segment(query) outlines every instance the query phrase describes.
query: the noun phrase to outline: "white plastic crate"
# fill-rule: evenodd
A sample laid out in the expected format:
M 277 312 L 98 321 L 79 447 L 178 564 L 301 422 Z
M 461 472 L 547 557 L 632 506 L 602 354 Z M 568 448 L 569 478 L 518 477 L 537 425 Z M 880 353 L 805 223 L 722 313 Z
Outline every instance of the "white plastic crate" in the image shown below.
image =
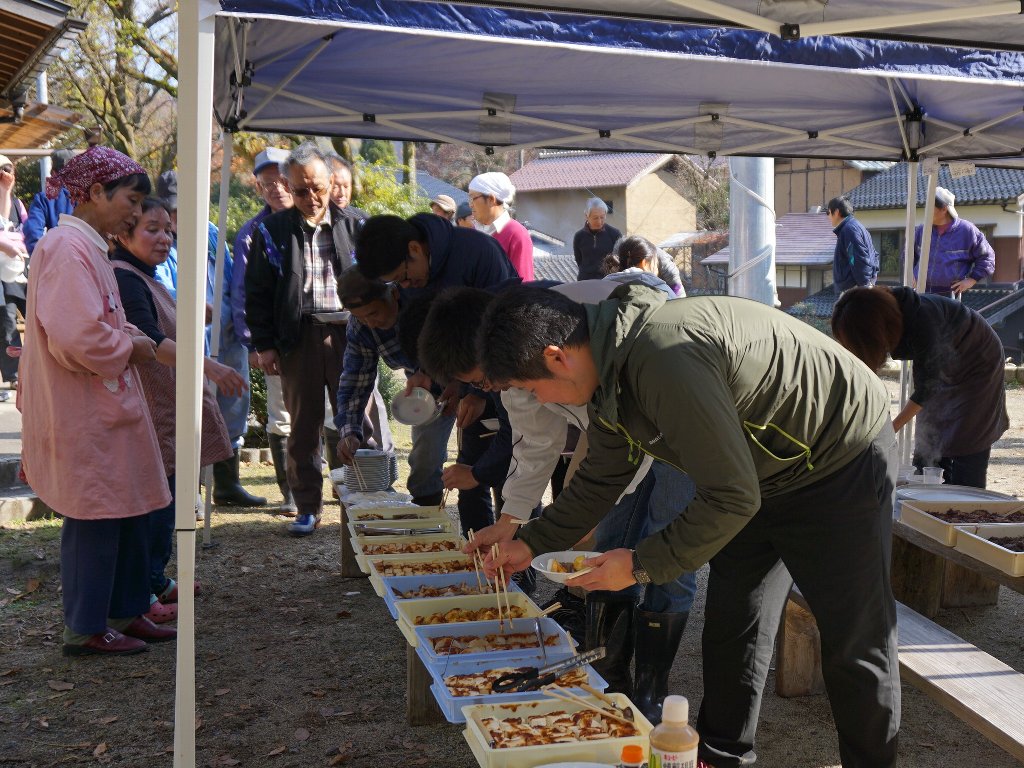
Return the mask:
M 418 642 L 414 627 L 430 625 L 417 625 L 414 620 L 418 617 L 426 617 L 436 613 L 445 613 L 453 609 L 474 610 L 497 607 L 497 597 L 492 594 L 486 595 L 460 596 L 456 597 L 403 600 L 396 604 L 398 615 L 397 624 L 411 646 L 416 647 Z M 526 617 L 538 617 L 542 610 L 527 596 L 521 592 L 508 592 L 509 604 L 523 609 Z M 469 622 L 453 622 L 435 626 L 457 627 L 464 626 Z M 503 595 L 501 603 L 504 609 L 505 603 Z
M 962 530 L 956 541 L 956 549 L 1011 576 L 1018 577 L 1024 576 L 1024 553 L 1016 552 L 989 541 L 994 537 L 1024 537 L 1024 524 L 1014 524 L 996 524 L 978 525 L 974 531 Z
M 472 571 L 459 573 L 422 575 L 387 577 L 383 579 L 383 597 L 393 618 L 398 619 L 396 603 L 408 599 L 442 599 L 421 597 L 411 598 L 402 598 L 397 595 L 425 587 L 443 587 L 453 585 L 468 585 L 475 588 L 484 582 L 483 574 Z M 514 581 L 509 584 L 509 592 L 523 592 Z

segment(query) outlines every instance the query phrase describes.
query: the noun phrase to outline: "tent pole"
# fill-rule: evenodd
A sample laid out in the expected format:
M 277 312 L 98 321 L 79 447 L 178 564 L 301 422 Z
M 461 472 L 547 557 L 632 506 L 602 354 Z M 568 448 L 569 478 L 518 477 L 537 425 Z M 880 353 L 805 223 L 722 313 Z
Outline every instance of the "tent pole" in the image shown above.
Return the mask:
M 223 130 L 221 134 L 222 156 L 219 203 L 218 230 L 216 250 L 212 325 L 210 347 L 210 358 L 217 360 L 221 345 L 224 275 L 226 256 L 226 237 L 227 211 L 230 193 L 230 186 L 233 145 L 233 134 Z M 212 494 L 210 487 L 212 483 L 212 472 L 206 472 L 207 488 L 204 513 L 203 547 L 212 546 L 211 520 Z
M 195 615 L 194 592 L 195 560 L 195 496 L 198 485 L 198 461 L 201 426 L 201 400 L 206 264 L 211 132 L 213 97 L 215 13 L 220 6 L 208 0 L 182 0 L 178 13 L 179 37 L 178 164 L 183 204 L 179 209 L 179 271 L 177 324 L 178 358 L 176 374 L 176 528 L 179 593 L 178 637 L 176 650 L 174 768 L 195 767 Z
M 800 37 L 811 37 L 823 35 L 833 36 L 874 31 L 886 31 L 898 28 L 940 22 L 953 22 L 1022 13 L 1019 0 L 1001 0 L 1003 1 L 979 5 L 969 5 L 958 8 L 908 13 L 825 22 L 819 22 L 800 25 Z
M 729 161 L 730 175 L 730 254 L 728 294 L 756 300 L 769 306 L 778 305 L 775 284 L 775 231 L 773 158 L 731 157 Z
M 917 180 L 919 163 L 915 161 L 907 162 L 907 201 L 904 245 L 903 285 L 914 286 L 913 269 L 915 218 L 916 214 Z M 898 438 L 898 450 L 900 465 L 910 464 L 911 448 L 913 440 L 913 420 L 901 429 Z M 900 386 L 900 409 L 904 408 L 909 398 L 912 369 L 910 361 L 903 360 L 901 365 Z

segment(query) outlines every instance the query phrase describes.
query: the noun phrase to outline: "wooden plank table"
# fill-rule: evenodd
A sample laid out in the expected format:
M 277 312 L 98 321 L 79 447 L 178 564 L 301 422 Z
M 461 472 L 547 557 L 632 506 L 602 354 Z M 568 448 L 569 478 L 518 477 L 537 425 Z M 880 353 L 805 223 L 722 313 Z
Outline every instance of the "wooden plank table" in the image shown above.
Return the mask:
M 339 496 L 341 527 L 341 543 L 340 564 L 342 577 L 349 578 L 364 578 L 368 576 L 359 567 L 356 556 L 351 544 L 351 533 L 348 526 L 349 520 L 345 504 L 342 500 L 343 496 L 344 486 L 336 483 L 332 483 Z
M 892 580 L 893 590 L 896 599 L 928 618 L 935 617 L 940 607 L 956 607 L 994 604 L 1000 584 L 1024 595 L 1024 577 L 1013 577 L 991 566 L 937 541 L 899 520 L 893 520 Z

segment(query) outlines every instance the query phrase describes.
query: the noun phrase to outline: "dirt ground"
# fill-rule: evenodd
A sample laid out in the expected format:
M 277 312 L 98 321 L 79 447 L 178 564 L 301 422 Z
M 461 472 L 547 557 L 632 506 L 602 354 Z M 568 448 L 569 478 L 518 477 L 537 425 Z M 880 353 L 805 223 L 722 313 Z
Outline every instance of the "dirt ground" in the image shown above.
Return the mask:
M 410 728 L 404 722 L 405 641 L 365 579 L 342 579 L 339 572 L 340 530 L 338 504 L 327 505 L 324 526 L 309 539 L 287 537 L 281 520 L 264 511 L 215 511 L 213 523 L 214 548 L 198 550 L 197 568 L 204 590 L 197 600 L 197 764 L 203 766 L 346 766 L 417 765 L 458 768 L 476 765 L 457 725 Z M 148 653 L 119 659 L 65 658 L 60 655 L 59 522 L 49 521 L 0 528 L 0 765 L 41 766 L 88 763 L 112 766 L 171 766 L 173 741 L 175 644 L 153 645 Z M 769 678 L 758 733 L 758 766 L 823 768 L 840 764 L 827 698 L 779 699 Z M 1001 768 L 1019 764 L 913 688 L 904 685 L 901 765 L 910 768 L 968 764 Z M 936 621 L 1019 670 L 1024 670 L 1024 596 L 1002 589 L 997 607 L 942 611 Z M 995 447 L 989 475 L 991 489 L 1024 496 L 1024 391 L 1016 387 L 1008 392 L 1013 427 Z M 699 652 L 706 570 L 672 675 L 672 690 L 699 703 L 703 688 Z M 246 467 L 246 484 L 251 490 L 279 500 L 270 465 Z M 554 587 L 544 583 L 537 600 L 545 600 Z

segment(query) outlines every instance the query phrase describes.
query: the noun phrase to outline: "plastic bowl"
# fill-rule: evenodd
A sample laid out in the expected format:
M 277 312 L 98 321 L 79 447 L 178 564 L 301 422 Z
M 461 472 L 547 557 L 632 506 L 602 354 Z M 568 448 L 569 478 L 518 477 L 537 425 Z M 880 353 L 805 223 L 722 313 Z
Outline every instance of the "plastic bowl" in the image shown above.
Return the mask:
M 420 387 L 414 387 L 408 395 L 401 393 L 394 396 L 392 402 L 392 411 L 395 419 L 404 424 L 412 426 L 423 426 L 437 418 L 438 412 L 437 402 L 429 391 Z
M 531 564 L 533 568 L 550 580 L 559 584 L 564 584 L 568 582 L 574 577 L 589 572 L 593 568 L 587 568 L 581 571 L 569 573 L 563 573 L 550 570 L 549 565 L 552 559 L 562 563 L 570 563 L 576 558 L 582 556 L 589 558 L 596 557 L 603 553 L 570 550 L 542 554 L 534 558 Z

